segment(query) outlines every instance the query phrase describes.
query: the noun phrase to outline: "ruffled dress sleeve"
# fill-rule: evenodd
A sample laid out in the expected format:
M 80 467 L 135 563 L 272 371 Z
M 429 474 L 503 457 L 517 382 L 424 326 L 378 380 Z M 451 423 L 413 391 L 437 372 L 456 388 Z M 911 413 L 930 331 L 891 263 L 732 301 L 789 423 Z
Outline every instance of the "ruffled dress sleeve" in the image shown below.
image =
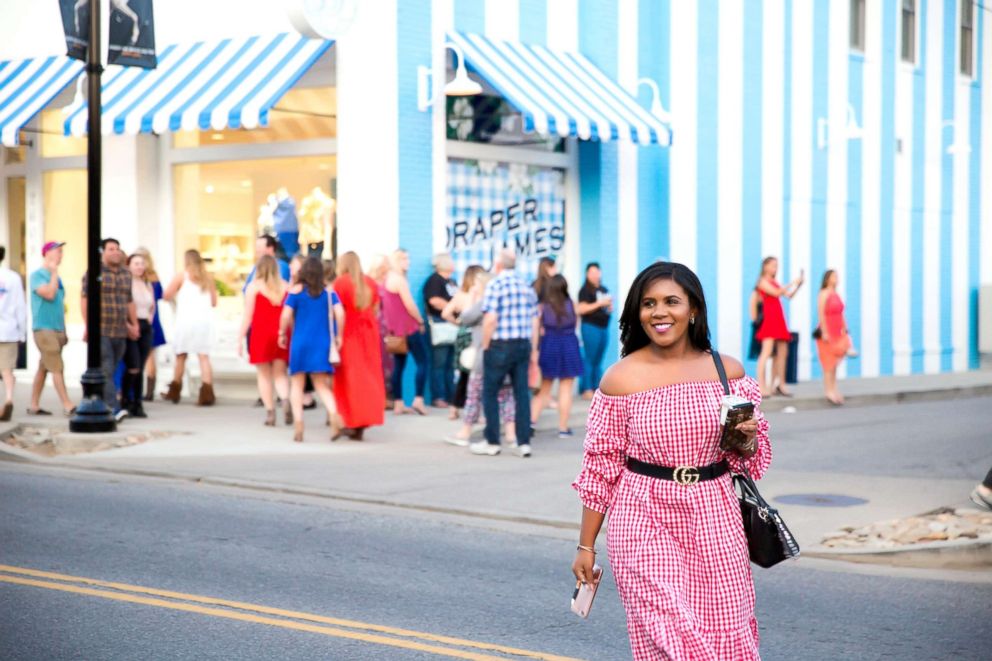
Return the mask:
M 755 418 L 757 422 L 756 451 L 751 457 L 745 460 L 742 456 L 735 452 L 726 452 L 725 457 L 733 473 L 742 473 L 745 465 L 752 478 L 757 480 L 762 477 L 771 463 L 772 453 L 768 434 L 769 424 L 760 409 L 762 397 L 758 383 L 752 377 L 746 377 L 734 383 L 731 387 L 732 392 L 747 399 L 755 404 Z
M 615 486 L 625 466 L 629 442 L 628 417 L 629 396 L 612 397 L 596 391 L 589 412 L 582 464 L 582 468 L 572 485 L 585 507 L 604 514 L 612 503 Z

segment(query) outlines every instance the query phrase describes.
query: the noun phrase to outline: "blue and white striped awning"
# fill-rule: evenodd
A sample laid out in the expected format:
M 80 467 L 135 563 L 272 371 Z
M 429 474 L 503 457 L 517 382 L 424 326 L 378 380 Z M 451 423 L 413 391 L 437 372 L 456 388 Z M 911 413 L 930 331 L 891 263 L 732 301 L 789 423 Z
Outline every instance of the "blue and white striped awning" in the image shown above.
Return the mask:
M 162 133 L 179 130 L 222 130 L 228 128 L 254 128 L 268 125 L 270 110 L 280 99 L 332 45 L 332 41 L 314 40 L 284 33 L 276 35 L 168 46 L 160 52 L 156 70 L 110 66 L 104 74 L 102 89 L 103 116 L 102 129 L 104 134 Z M 81 101 L 66 111 L 65 135 L 79 136 L 86 135 L 88 111 Z
M 53 57 L 0 62 L 0 144 L 9 147 L 15 147 L 19 142 L 19 131 L 27 123 L 82 72 L 84 67 L 83 63 L 63 56 L 51 56 Z
M 671 145 L 671 132 L 667 124 L 642 107 L 634 97 L 582 55 L 514 42 L 491 40 L 476 34 L 450 33 L 447 38 L 463 50 L 467 63 L 523 115 L 525 130 L 547 135 L 572 136 L 589 140 L 627 140 L 641 144 Z

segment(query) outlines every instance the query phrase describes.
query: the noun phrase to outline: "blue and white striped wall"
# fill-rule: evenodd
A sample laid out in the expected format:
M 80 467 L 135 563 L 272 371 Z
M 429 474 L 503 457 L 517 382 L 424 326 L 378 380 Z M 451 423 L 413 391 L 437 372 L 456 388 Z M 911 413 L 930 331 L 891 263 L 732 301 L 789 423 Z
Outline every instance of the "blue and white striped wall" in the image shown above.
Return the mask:
M 407 134 L 431 123 L 407 117 L 416 111 L 402 80 L 411 74 L 403 53 L 422 54 L 423 42 L 408 52 L 403 30 L 412 26 L 406 12 L 430 11 L 449 28 L 581 51 L 647 105 L 647 88 L 636 88 L 639 77 L 657 80 L 663 105 L 671 111 L 675 144 L 669 149 L 612 143 L 580 143 L 578 174 L 581 192 L 580 259 L 601 261 L 608 288 L 622 293 L 639 270 L 659 257 L 682 261 L 698 271 L 709 297 L 715 343 L 726 353 L 744 355 L 748 330 L 747 298 L 764 255 L 780 256 L 780 280 L 787 281 L 804 268 L 808 283 L 786 307 L 791 326 L 801 334 L 800 378 L 820 376 L 809 334 L 816 317 L 816 293 L 825 268 L 839 269 L 849 328 L 863 355 L 845 366 L 848 376 L 925 373 L 977 368 L 977 286 L 992 281 L 992 226 L 990 140 L 992 133 L 992 41 L 986 33 L 992 11 L 976 7 L 976 77 L 970 80 L 958 75 L 958 0 L 918 0 L 918 59 L 914 66 L 900 61 L 898 0 L 867 0 L 867 52 L 854 52 L 848 47 L 849 3 L 826 0 L 628 0 L 434 0 L 415 9 L 400 8 L 400 229 L 426 226 L 423 190 L 438 190 L 438 139 L 429 158 L 420 152 L 424 142 Z M 839 140 L 850 110 L 864 134 L 861 139 Z M 817 145 L 818 125 L 827 121 L 827 147 Z

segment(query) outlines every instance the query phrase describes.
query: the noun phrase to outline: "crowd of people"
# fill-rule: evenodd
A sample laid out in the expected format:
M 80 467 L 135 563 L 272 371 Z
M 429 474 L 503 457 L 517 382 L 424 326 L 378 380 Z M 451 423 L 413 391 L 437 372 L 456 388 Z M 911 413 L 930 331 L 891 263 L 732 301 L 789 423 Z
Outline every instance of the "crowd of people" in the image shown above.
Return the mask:
M 597 262 L 588 263 L 575 300 L 553 257 L 540 259 L 536 280 L 528 283 L 518 271 L 513 250 L 498 252 L 491 270 L 475 263 L 458 276 L 451 255 L 436 254 L 431 275 L 417 288 L 409 281 L 410 257 L 404 249 L 373 257 L 365 270 L 356 253 L 343 253 L 336 262 L 297 254 L 287 262 L 274 235 L 256 239 L 256 261 L 243 286 L 244 308 L 237 347 L 257 371 L 258 405 L 264 409 L 263 425 L 276 426 L 279 412 L 297 442 L 303 439 L 303 411 L 324 404 L 331 438 L 362 439 L 367 428 L 383 424 L 384 413 L 426 415 L 429 407 L 447 410 L 453 425 L 443 440 L 482 455 L 498 455 L 502 439 L 519 454 L 529 457 L 531 436 L 544 409 L 555 410 L 559 438 L 573 437 L 569 421 L 575 394 L 590 401 L 602 378 L 614 303 Z M 213 310 L 217 305 L 219 289 L 197 249 L 184 253 L 184 268 L 165 284 L 159 280 L 150 251 L 140 247 L 126 255 L 117 240 L 108 237 L 101 243 L 101 365 L 105 378 L 104 401 L 118 419 L 148 416 L 143 405 L 155 397 L 157 348 L 167 344 L 158 309 L 163 302 L 175 308 L 168 341 L 175 354 L 173 374 L 160 397 L 177 404 L 181 402 L 188 358 L 194 354 L 199 364 L 198 407 L 215 404 L 211 351 L 214 343 Z M 59 273 L 64 243 L 52 240 L 42 248 L 43 266 L 30 275 L 27 301 L 17 273 L 0 265 L 0 368 L 6 395 L 0 419 L 11 419 L 18 343 L 26 339 L 26 306 L 30 304 L 34 340 L 40 354 L 27 413 L 48 416 L 39 399 L 49 374 L 65 415 L 75 413 L 66 389 L 61 351 L 66 344 L 65 293 Z M 791 396 L 784 378 L 791 337 L 781 299 L 793 297 L 805 281 L 802 274 L 784 286 L 777 281 L 778 259 L 765 258 L 750 303 L 753 323 L 752 354 L 758 365 L 757 381 L 763 396 Z M 836 271 L 826 271 L 818 298 L 819 317 L 814 336 L 824 375 L 825 396 L 832 404 L 843 404 L 835 373 L 842 358 L 856 355 L 847 331 Z M 81 305 L 84 322 L 87 314 L 87 275 L 83 275 Z M 474 427 L 485 418 L 484 439 L 471 443 Z M 404 379 L 409 365 L 414 378 Z

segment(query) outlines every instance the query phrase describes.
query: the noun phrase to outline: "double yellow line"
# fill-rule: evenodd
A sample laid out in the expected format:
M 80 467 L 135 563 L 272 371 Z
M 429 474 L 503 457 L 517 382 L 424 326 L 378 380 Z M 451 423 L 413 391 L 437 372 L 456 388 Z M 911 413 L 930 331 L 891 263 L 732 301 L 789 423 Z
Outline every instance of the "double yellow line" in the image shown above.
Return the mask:
M 499 645 L 361 622 L 216 598 L 10 566 L 0 564 L 0 582 L 46 589 L 94 597 L 278 627 L 392 647 L 431 653 L 441 656 L 473 660 L 486 660 L 515 658 L 536 659 L 544 661 L 576 661 L 571 658 Z

